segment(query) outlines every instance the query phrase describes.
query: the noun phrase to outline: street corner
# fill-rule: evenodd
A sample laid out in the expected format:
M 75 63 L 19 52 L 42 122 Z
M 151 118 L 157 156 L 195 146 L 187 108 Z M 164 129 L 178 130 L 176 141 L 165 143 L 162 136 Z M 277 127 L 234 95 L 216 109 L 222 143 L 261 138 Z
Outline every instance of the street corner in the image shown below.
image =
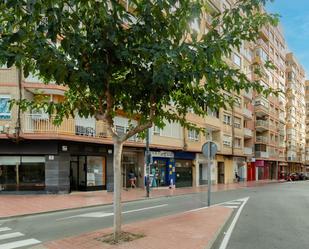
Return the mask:
M 128 242 L 116 245 L 111 245 L 101 242 L 100 239 L 103 235 L 113 232 L 110 228 L 64 239 L 65 240 L 51 241 L 39 246 L 34 249 L 51 249 L 55 248 L 60 249 L 77 248 L 81 249 L 85 248 L 128 249 L 145 249 L 146 244 L 148 249 L 166 248 L 167 249 L 172 248 L 185 249 L 192 248 L 199 249 L 210 248 L 220 232 L 230 217 L 233 211 L 232 209 L 222 206 L 212 206 L 214 207 L 200 209 L 155 219 L 129 224 L 123 226 L 123 231 L 135 234 L 143 234 L 144 237 Z

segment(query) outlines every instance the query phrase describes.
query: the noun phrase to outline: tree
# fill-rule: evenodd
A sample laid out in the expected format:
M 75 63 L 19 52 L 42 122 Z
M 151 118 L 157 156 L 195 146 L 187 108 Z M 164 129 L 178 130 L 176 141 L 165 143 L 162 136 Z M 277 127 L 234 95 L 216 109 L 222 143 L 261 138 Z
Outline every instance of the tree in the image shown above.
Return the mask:
M 227 100 L 221 90 L 238 93 L 243 89 L 247 90 L 251 88 L 264 93 L 270 92 L 257 82 L 253 82 L 239 69 L 230 67 L 226 62 L 225 58 L 230 56 L 233 49 L 239 49 L 243 41 L 253 42 L 259 37 L 259 30 L 262 26 L 276 23 L 276 16 L 258 11 L 265 4 L 265 0 L 238 0 L 233 7 L 216 15 L 212 23 L 212 27 L 208 33 L 192 29 L 192 23 L 197 22 L 203 24 L 204 13 L 208 11 L 209 3 L 205 0 L 131 0 L 128 11 L 122 0 L 7 0 L 0 3 L 0 61 L 10 67 L 14 65 L 23 69 L 25 77 L 31 72 L 41 77 L 47 83 L 53 81 L 57 84 L 67 86 L 68 90 L 62 103 L 54 103 L 25 100 L 15 102 L 23 108 L 44 108 L 48 113 L 56 115 L 56 120 L 59 124 L 66 117 L 73 116 L 77 113 L 82 117 L 94 116 L 99 120 L 106 120 L 114 145 L 114 236 L 117 241 L 121 228 L 121 155 L 124 142 L 133 135 L 140 133 L 154 124 L 163 128 L 165 120 L 179 122 L 183 127 L 201 129 L 186 121 L 186 113 L 190 107 L 196 115 L 205 116 L 204 106 L 214 109 L 224 107 Z M 125 134 L 118 134 L 114 128 L 113 118 L 119 110 L 124 110 L 128 119 L 136 121 Z M 234 100 L 228 99 L 230 105 Z

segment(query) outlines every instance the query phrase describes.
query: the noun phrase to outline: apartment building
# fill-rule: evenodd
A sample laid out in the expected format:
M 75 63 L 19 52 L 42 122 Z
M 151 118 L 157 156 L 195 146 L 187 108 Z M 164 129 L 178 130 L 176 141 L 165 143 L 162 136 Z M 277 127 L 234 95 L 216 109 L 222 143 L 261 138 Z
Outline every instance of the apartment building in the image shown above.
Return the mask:
M 153 187 L 169 186 L 172 182 L 178 187 L 206 185 L 209 179 L 214 185 L 235 182 L 235 172 L 244 180 L 277 179 L 292 171 L 300 172 L 305 150 L 304 120 L 303 115 L 304 107 L 304 70 L 292 54 L 286 54 L 286 44 L 280 27 L 264 27 L 256 44 L 244 42 L 239 51 L 235 50 L 227 60 L 230 66 L 241 69 L 251 80 L 259 80 L 263 86 L 281 90 L 278 96 L 273 95 L 266 98 L 252 91 L 238 93 L 223 93 L 234 97 L 236 102 L 233 108 L 214 110 L 207 108 L 208 116 L 203 118 L 188 111 L 186 118 L 193 123 L 205 129 L 205 134 L 182 128 L 179 124 L 166 122 L 166 126 L 162 129 L 155 127 L 150 128 L 150 151 L 152 163 L 150 175 L 154 176 Z M 54 117 L 42 112 L 29 111 L 23 114 L 16 106 L 9 111 L 8 100 L 23 98 L 32 99 L 42 96 L 61 102 L 66 88 L 53 84 L 45 85 L 37 77 L 30 75 L 27 79 L 15 68 L 8 69 L 4 67 L 0 69 L 0 172 L 5 190 L 34 190 L 52 192 L 65 192 L 77 190 L 89 190 L 112 189 L 113 181 L 113 150 L 112 141 L 104 122 L 92 118 L 72 117 L 64 120 L 60 127 L 53 124 Z M 131 170 L 136 173 L 138 187 L 144 186 L 144 177 L 146 173 L 145 160 L 145 141 L 135 136 L 128 140 L 123 149 L 122 164 L 123 187 L 129 187 L 128 175 Z M 208 1 L 207 11 L 199 24 L 194 22 L 193 26 L 202 33 L 208 31 L 213 16 L 221 10 L 229 8 L 234 1 L 223 0 L 219 1 Z M 218 151 L 211 168 L 211 179 L 207 178 L 207 161 L 201 152 L 202 145 L 207 141 L 213 141 L 218 145 Z M 129 126 L 129 120 L 120 115 L 113 119 L 118 133 L 125 132 Z M 274 70 L 268 69 L 264 65 L 268 59 L 276 66 Z M 262 74 L 253 74 L 255 67 L 259 67 Z M 309 165 L 309 147 L 307 143 L 308 159 Z
M 286 89 L 287 103 L 286 107 L 287 117 L 287 153 L 288 171 L 289 173 L 298 172 L 303 172 L 304 170 L 306 146 L 306 113 L 305 90 L 305 72 L 303 68 L 300 64 L 295 57 L 294 53 L 288 53 L 286 56 L 286 63 L 287 67 L 286 76 Z
M 272 95 L 267 98 L 256 93 L 254 95 L 255 136 L 255 161 L 251 164 L 249 180 L 272 179 L 278 179 L 280 171 L 284 171 L 287 165 L 285 161 L 286 153 L 285 143 L 286 139 L 285 129 L 286 125 L 285 120 L 286 114 L 285 107 L 286 101 L 285 94 L 285 77 L 286 67 L 285 63 L 286 51 L 286 43 L 280 26 L 276 27 L 267 26 L 261 29 L 260 34 L 260 38 L 257 43 L 254 52 L 253 67 L 258 67 L 261 73 L 254 75 L 254 80 L 258 80 L 264 87 L 283 91 L 278 96 Z M 271 69 L 265 67 L 266 61 L 271 61 L 275 68 Z
M 305 92 L 306 110 L 306 142 L 305 157 L 305 161 L 306 171 L 309 171 L 309 80 L 306 80 L 305 83 Z

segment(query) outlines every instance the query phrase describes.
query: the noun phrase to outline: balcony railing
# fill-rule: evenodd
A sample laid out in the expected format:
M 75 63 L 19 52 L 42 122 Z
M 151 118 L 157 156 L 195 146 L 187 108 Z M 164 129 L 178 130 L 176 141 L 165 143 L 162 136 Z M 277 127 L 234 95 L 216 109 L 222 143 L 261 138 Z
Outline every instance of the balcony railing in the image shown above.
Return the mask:
M 259 127 L 263 127 L 268 129 L 269 127 L 269 122 L 264 120 L 257 120 L 256 122 L 256 126 Z
M 244 129 L 244 136 L 247 137 L 251 137 L 249 138 L 253 137 L 253 133 L 251 129 L 245 128 Z
M 43 134 L 48 133 L 46 134 L 67 135 L 72 135 L 92 137 L 108 137 L 107 127 L 104 121 L 97 121 L 93 124 L 86 125 L 86 123 L 82 124 L 76 119 L 72 118 L 64 119 L 62 123 L 59 126 L 54 124 L 55 117 L 49 117 L 48 115 L 36 114 L 26 114 L 24 117 L 24 122 L 23 131 L 24 133 Z
M 243 108 L 243 115 L 248 118 L 251 119 L 253 118 L 252 113 L 253 112 L 246 108 Z
M 255 154 L 257 158 L 269 158 L 269 153 L 268 152 L 260 151 L 256 151 Z
M 77 117 L 64 119 L 62 123 L 59 126 L 54 124 L 55 118 L 54 116 L 49 116 L 46 114 L 24 114 L 23 132 L 26 134 L 40 134 L 61 135 L 78 136 L 82 137 L 97 138 L 111 138 L 107 128 L 107 124 L 103 121 L 97 121 L 94 119 L 82 119 Z M 140 142 L 143 140 L 136 135 L 128 139 L 128 141 Z M 125 131 L 126 127 L 123 127 L 123 131 Z
M 268 138 L 264 136 L 256 136 L 256 142 L 259 143 L 268 143 Z
M 244 147 L 244 154 L 247 155 L 252 155 L 253 151 L 251 147 Z

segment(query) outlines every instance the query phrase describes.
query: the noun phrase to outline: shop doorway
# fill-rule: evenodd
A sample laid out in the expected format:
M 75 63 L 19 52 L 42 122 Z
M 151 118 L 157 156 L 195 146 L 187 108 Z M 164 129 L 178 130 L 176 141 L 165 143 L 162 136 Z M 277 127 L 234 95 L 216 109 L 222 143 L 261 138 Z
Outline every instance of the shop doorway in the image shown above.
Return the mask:
M 224 184 L 225 182 L 225 173 L 224 173 L 225 171 L 224 162 L 218 162 L 218 184 Z
M 199 185 L 206 185 L 207 183 L 207 169 L 205 165 L 201 164 L 199 164 Z
M 78 161 L 71 161 L 70 164 L 70 192 L 75 191 L 79 190 L 78 189 L 78 183 L 79 179 L 78 181 L 79 172 Z
M 176 160 L 175 168 L 176 176 L 176 187 L 192 187 L 192 161 L 188 160 Z

